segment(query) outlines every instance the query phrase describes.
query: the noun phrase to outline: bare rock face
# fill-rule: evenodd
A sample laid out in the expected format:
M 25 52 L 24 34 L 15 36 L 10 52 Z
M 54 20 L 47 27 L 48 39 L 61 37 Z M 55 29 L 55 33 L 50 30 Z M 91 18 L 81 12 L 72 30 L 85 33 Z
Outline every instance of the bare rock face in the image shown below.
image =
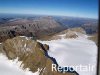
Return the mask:
M 28 36 L 33 37 L 33 36 L 39 39 L 43 39 L 44 36 L 48 36 L 61 31 L 67 28 L 64 27 L 58 22 L 52 18 L 48 16 L 46 17 L 41 17 L 37 19 L 31 20 L 26 18 L 22 19 L 17 19 L 9 22 L 5 22 L 5 23 L 0 25 L 0 42 L 2 42 L 10 38 L 12 38 L 16 36 Z
M 74 31 L 68 30 L 66 34 L 65 38 L 77 38 L 78 36 Z
M 28 40 L 24 37 L 15 37 L 17 38 L 9 39 L 3 43 L 3 48 L 8 58 L 8 59 L 12 59 L 12 60 L 18 57 L 18 60 L 21 61 L 22 61 L 23 67 L 23 69 L 29 68 L 32 72 L 36 72 L 38 68 L 42 68 L 45 67 L 46 62 L 47 58 L 44 56 L 44 52 L 41 47 L 40 43 L 36 41 L 32 41 L 31 39 Z
M 54 63 L 52 59 L 48 56 L 47 57 L 46 53 L 49 49 L 49 46 L 45 44 L 42 44 L 38 42 L 31 39 L 32 38 L 22 37 L 14 37 L 16 38 L 6 40 L 5 43 L 4 41 L 0 47 L 1 48 L 3 49 L 0 51 L 0 52 L 4 54 L 8 57 L 9 60 L 13 60 L 17 58 L 18 58 L 18 61 L 22 61 L 21 65 L 23 69 L 29 68 L 30 71 L 35 72 L 39 69 L 41 69 L 40 74 L 38 75 L 77 75 L 76 73 L 72 73 L 68 72 L 69 73 L 63 73 L 65 74 L 56 71 L 52 71 L 52 64 Z
M 66 38 L 77 38 L 78 37 L 77 33 L 86 34 L 85 30 L 83 28 L 79 27 L 75 28 L 72 28 L 68 29 L 65 31 L 66 35 Z
M 49 46 L 46 44 L 42 45 L 44 46 L 45 50 L 49 50 Z
M 68 38 L 77 38 L 78 37 L 77 33 L 86 34 L 85 30 L 82 28 L 80 27 L 76 27 L 78 28 L 70 28 L 61 32 L 56 34 L 49 39 L 51 40 L 62 39 L 63 38 L 67 39 Z

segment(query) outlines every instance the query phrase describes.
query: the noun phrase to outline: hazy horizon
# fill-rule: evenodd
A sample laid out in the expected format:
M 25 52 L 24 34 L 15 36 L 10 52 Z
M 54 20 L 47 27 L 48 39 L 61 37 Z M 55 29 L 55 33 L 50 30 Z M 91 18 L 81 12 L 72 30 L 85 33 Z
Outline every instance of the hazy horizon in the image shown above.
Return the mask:
M 45 15 L 60 16 L 70 16 L 74 17 L 87 18 L 91 18 L 98 19 L 98 0 L 23 0 L 25 1 L 21 0 L 0 0 L 0 13 L 9 14 L 22 14 L 37 15 Z
M 0 13 L 0 17 L 2 18 L 7 17 L 15 17 L 13 16 L 18 17 L 22 17 L 20 16 L 24 17 L 28 17 L 41 16 L 45 16 L 58 17 L 65 17 L 74 18 L 78 18 L 89 19 L 93 19 L 98 20 L 98 18 L 94 18 L 82 17 L 71 16 L 67 16 L 57 15 L 52 15 L 40 14 L 23 14 L 11 13 Z

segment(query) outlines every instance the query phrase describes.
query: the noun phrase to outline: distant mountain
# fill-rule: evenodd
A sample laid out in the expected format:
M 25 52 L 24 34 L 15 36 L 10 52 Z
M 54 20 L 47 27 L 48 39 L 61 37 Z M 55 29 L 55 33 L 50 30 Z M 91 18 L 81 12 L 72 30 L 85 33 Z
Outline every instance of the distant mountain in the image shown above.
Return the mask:
M 9 38 L 17 36 L 33 36 L 39 39 L 47 37 L 51 37 L 51 35 L 53 35 L 62 31 L 69 28 L 81 27 L 85 30 L 87 34 L 93 34 L 98 32 L 98 21 L 97 19 L 81 18 L 72 17 L 62 16 L 52 16 L 36 15 L 16 15 L 12 14 L 14 15 L 8 15 L 6 18 L 6 15 L 1 17 L 0 20 L 0 40 Z
M 86 23 L 81 26 L 84 30 L 85 28 L 85 30 L 87 33 L 88 34 L 94 34 L 98 32 L 98 23 L 96 22 L 92 23 Z
M 97 19 L 85 18 L 72 17 L 69 17 L 65 16 L 67 17 L 54 17 L 55 20 L 60 22 L 64 25 L 68 26 L 69 27 L 78 27 L 84 24 L 89 23 L 98 23 L 98 20 Z
M 81 27 L 86 30 L 86 33 L 91 34 L 97 32 L 98 28 L 98 20 L 97 19 L 83 18 L 69 17 L 54 17 L 56 21 L 62 24 L 63 25 L 68 27 L 68 28 Z
M 73 28 L 69 28 L 58 33 L 49 38 L 48 40 L 55 40 L 64 38 L 65 39 L 75 39 L 80 37 L 85 38 L 86 38 L 93 41 L 97 44 L 98 44 L 98 33 L 92 34 L 87 34 L 85 30 L 86 29 L 84 29 L 81 27 L 77 27 Z M 86 35 L 90 36 L 88 37 L 84 35 Z
M 7 37 L 23 36 L 34 36 L 38 38 L 40 38 L 45 35 L 51 35 L 55 33 L 59 32 L 67 28 L 68 27 L 60 25 L 60 23 L 54 20 L 52 17 L 46 16 L 47 17 L 43 17 L 33 18 L 35 19 L 31 18 L 17 18 L 11 19 L 8 21 L 0 25 L 0 39 L 5 39 L 5 37 L 9 38 Z

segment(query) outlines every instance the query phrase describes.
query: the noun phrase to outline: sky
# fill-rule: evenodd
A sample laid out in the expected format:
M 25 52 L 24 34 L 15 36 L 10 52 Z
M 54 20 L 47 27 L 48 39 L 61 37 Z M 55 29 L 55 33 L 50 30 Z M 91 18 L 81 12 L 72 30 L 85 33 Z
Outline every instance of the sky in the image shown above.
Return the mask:
M 34 14 L 47 15 L 51 15 L 66 16 L 70 16 L 79 17 L 94 18 L 98 18 L 98 0 L 0 0 L 0 13 L 4 13 L 19 14 Z

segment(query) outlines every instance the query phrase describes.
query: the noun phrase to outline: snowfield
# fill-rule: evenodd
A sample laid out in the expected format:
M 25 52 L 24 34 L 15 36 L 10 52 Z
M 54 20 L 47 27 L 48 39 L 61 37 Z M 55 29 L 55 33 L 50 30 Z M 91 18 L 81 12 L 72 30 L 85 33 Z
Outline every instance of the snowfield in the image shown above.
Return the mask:
M 82 65 L 83 66 L 87 66 L 88 69 L 90 67 L 90 69 L 94 68 L 92 69 L 94 70 L 86 70 L 88 71 L 84 70 L 83 69 L 85 68 L 82 68 L 82 70 L 77 69 L 79 70 L 76 71 L 80 74 L 78 75 L 96 75 L 96 67 L 97 59 L 96 61 L 97 57 L 97 47 L 95 43 L 95 42 L 92 41 L 87 39 L 88 36 L 80 33 L 76 33 L 78 36 L 78 38 L 72 39 L 73 38 L 66 39 L 65 40 L 64 35 L 59 35 L 63 38 L 62 39 L 47 41 L 38 41 L 44 44 L 48 44 L 50 47 L 49 51 L 48 52 L 48 53 L 50 56 L 55 58 L 59 66 L 63 66 L 61 67 L 68 66 L 78 66 Z M 91 65 L 91 68 L 90 66 L 88 65 Z
M 1 54 L 0 55 L 0 75 L 39 75 L 39 71 L 38 71 L 34 73 L 30 72 L 27 68 L 26 70 L 22 70 L 22 68 L 20 66 L 21 62 L 18 61 L 18 59 L 12 60 L 8 60 L 6 56 Z

